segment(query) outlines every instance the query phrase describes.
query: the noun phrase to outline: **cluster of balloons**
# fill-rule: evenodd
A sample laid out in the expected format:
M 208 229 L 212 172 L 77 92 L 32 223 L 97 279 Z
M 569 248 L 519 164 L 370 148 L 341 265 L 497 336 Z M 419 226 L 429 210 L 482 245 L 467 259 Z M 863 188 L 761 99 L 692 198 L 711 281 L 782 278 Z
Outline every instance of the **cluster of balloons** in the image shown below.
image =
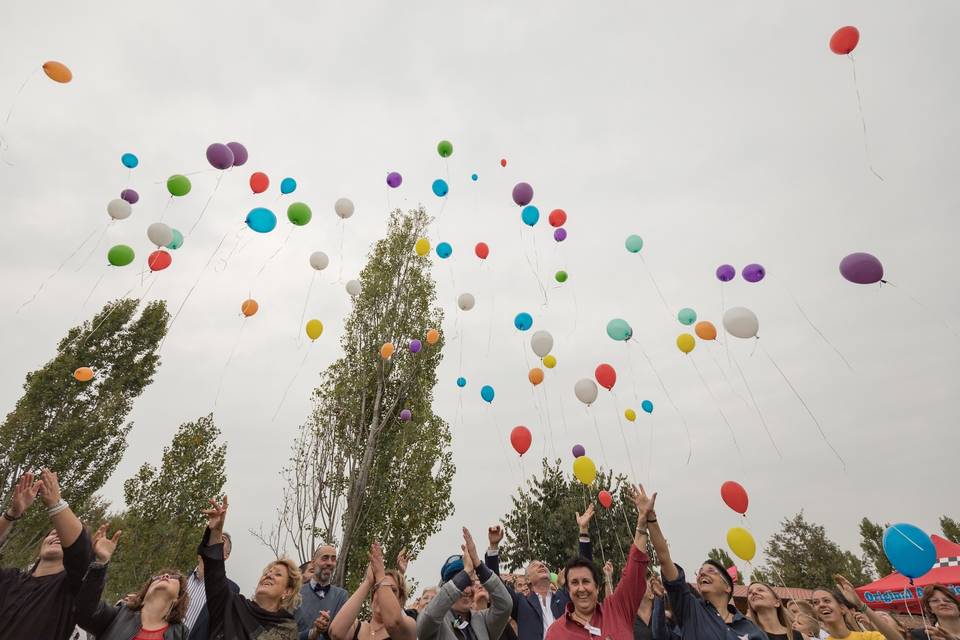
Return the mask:
M 219 143 L 214 143 L 209 145 L 206 151 L 206 157 L 209 164 L 215 168 L 221 170 L 229 169 L 234 166 L 241 166 L 245 164 L 248 159 L 248 153 L 246 148 L 240 142 L 230 142 L 225 144 Z
M 752 263 L 745 266 L 741 271 L 741 275 L 747 282 L 756 283 L 762 280 L 765 276 L 765 268 L 761 265 L 756 263 Z M 733 280 L 736 276 L 736 270 L 731 264 L 723 264 L 718 266 L 715 272 L 716 278 L 722 282 L 728 282 Z
M 747 562 L 752 560 L 756 552 L 756 543 L 750 532 L 741 527 L 733 527 L 727 531 L 727 544 L 736 556 Z M 742 515 L 746 514 L 749 501 L 747 493 L 743 486 L 734 481 L 726 481 L 721 486 L 721 496 L 725 504 L 734 511 Z

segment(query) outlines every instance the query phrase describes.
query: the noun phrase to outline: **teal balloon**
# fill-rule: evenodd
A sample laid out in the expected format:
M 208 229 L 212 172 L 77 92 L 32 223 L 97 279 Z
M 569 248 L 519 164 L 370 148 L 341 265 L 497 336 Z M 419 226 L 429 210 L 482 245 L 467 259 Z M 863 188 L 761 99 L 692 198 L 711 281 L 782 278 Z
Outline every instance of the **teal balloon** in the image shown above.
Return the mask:
M 121 157 L 121 161 L 124 166 L 130 169 L 138 167 L 139 161 L 136 155 L 128 152 L 129 153 L 124 153 Z
M 449 243 L 445 242 L 440 242 L 436 248 L 436 252 L 439 257 L 443 259 L 449 258 L 452 254 L 452 247 Z
M 478 174 L 474 173 L 470 176 L 473 181 L 477 181 L 478 179 Z
M 179 249 L 183 245 L 184 241 L 184 237 L 180 231 L 176 229 L 172 229 L 173 240 L 164 247 L 174 250 Z
M 533 226 L 536 225 L 539 219 L 540 215 L 538 208 L 533 205 L 528 205 L 522 209 L 521 215 L 522 221 L 529 226 Z
M 648 400 L 643 400 L 641 404 L 642 410 L 649 414 L 652 414 L 654 407 L 652 402 Z
M 643 241 L 641 237 L 635 234 L 627 237 L 625 242 L 625 246 L 628 251 L 632 253 L 636 253 L 640 252 L 643 246 Z
M 261 233 L 267 233 L 271 231 L 276 227 L 277 219 L 274 213 L 266 208 L 259 207 L 251 210 L 248 214 L 245 221 L 248 226 L 254 231 Z
M 481 389 L 480 395 L 483 400 L 488 403 L 492 403 L 494 398 L 495 394 L 493 387 L 489 385 L 484 385 Z
M 432 190 L 435 195 L 439 197 L 445 197 L 448 193 L 449 189 L 448 185 L 446 181 L 442 179 L 436 179 L 432 184 Z
M 628 323 L 622 319 L 616 318 L 609 321 L 606 328 L 608 336 L 612 339 L 618 341 L 628 341 L 632 336 L 632 329 Z
M 289 194 L 295 191 L 297 187 L 297 181 L 291 177 L 285 177 L 281 182 L 280 186 L 280 190 L 282 194 Z
M 684 308 L 679 311 L 677 316 L 678 320 L 681 324 L 689 326 L 696 322 L 697 316 L 696 312 L 692 309 L 688 308 Z
M 466 378 L 461 376 L 457 378 L 456 383 L 458 387 L 463 388 L 466 386 L 467 382 Z
M 515 328 L 521 331 L 527 331 L 533 326 L 533 318 L 528 312 L 520 312 L 515 317 L 514 322 Z

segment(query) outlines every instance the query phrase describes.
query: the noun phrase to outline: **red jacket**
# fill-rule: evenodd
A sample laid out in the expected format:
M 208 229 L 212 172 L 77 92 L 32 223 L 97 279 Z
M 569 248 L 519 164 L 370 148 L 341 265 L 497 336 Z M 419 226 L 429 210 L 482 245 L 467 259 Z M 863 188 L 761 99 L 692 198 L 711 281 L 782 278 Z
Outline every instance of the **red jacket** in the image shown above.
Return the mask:
M 568 603 L 564 615 L 553 623 L 548 630 L 545 640 L 633 640 L 633 627 L 636 614 L 646 591 L 646 570 L 649 563 L 649 556 L 635 546 L 631 545 L 628 559 L 620 582 L 611 596 L 598 603 L 591 619 L 591 626 L 601 631 L 598 637 L 573 618 L 573 603 Z

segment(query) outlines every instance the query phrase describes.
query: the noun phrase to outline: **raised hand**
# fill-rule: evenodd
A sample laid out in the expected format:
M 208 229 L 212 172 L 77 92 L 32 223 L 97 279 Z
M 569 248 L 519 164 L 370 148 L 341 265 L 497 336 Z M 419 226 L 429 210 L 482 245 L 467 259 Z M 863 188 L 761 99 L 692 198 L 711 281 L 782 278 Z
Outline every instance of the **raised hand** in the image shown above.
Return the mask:
M 847 601 L 857 608 L 863 605 L 853 586 L 847 578 L 839 574 L 834 576 L 838 589 Z
M 605 577 L 608 581 L 612 581 L 614 572 L 614 566 L 611 560 L 607 560 L 603 566 L 603 573 Z
M 371 548 L 369 554 L 369 565 L 372 572 L 374 583 L 380 582 L 385 577 L 385 566 L 383 552 L 380 544 L 377 540 L 371 544 Z
M 399 552 L 396 559 L 396 564 L 398 571 L 402 574 L 406 574 L 407 568 L 410 560 L 410 556 L 409 552 L 406 548 L 402 548 Z
M 576 520 L 581 534 L 586 534 L 589 530 L 589 525 L 594 515 L 594 507 L 592 503 L 590 503 L 581 515 L 578 511 L 576 514 Z
M 228 497 L 225 495 L 221 504 L 212 498 L 208 500 L 212 508 L 201 511 L 207 518 L 207 527 L 212 531 L 218 531 L 222 532 L 224 526 L 226 514 L 228 509 Z
M 638 519 L 643 522 L 656 517 L 655 508 L 655 502 L 658 494 L 655 492 L 650 496 L 647 495 L 642 484 L 628 487 L 628 493 L 637 508 L 638 514 Z
M 491 549 L 497 549 L 504 536 L 504 532 L 502 527 L 498 525 L 495 525 L 488 528 L 488 542 Z
M 469 555 L 471 563 L 474 568 L 480 564 L 479 556 L 473 539 L 471 534 L 467 528 L 464 526 L 462 530 L 464 539 L 464 551 L 465 555 Z M 466 564 L 466 556 L 464 560 Z
M 46 468 L 42 468 L 40 479 L 41 484 L 40 491 L 40 497 L 46 507 L 50 508 L 57 504 L 61 501 L 61 496 L 57 473 Z
M 665 597 L 665 590 L 662 582 L 659 575 L 655 574 L 651 577 L 650 584 L 650 590 L 652 593 L 653 597 Z
M 7 511 L 10 516 L 14 518 L 19 518 L 32 504 L 35 500 L 42 486 L 42 480 L 34 480 L 34 474 L 28 471 L 22 475 L 15 486 L 11 497 L 10 506 Z
M 107 535 L 108 527 L 108 523 L 103 523 L 94 534 L 93 539 L 93 548 L 97 561 L 104 564 L 110 561 L 122 534 L 122 530 L 117 530 L 114 534 L 112 538 Z

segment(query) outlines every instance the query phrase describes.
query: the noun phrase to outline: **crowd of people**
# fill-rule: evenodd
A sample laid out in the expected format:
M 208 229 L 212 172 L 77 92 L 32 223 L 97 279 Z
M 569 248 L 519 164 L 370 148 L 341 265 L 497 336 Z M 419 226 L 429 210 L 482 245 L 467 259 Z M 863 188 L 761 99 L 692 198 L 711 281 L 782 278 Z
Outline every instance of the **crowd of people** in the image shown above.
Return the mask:
M 197 564 L 189 573 L 170 567 L 145 577 L 139 589 L 116 602 L 102 600 L 110 561 L 123 536 L 120 530 L 110 534 L 105 524 L 91 534 L 61 497 L 57 473 L 46 469 L 21 476 L 0 519 L 0 541 L 39 497 L 53 525 L 40 544 L 36 560 L 26 569 L 0 568 L 0 638 L 14 640 L 306 640 L 819 640 L 960 640 L 960 598 L 942 584 L 927 587 L 922 598 L 925 627 L 908 630 L 893 616 L 864 606 L 848 579 L 836 575 L 836 584 L 814 590 L 811 600 L 782 600 L 771 585 L 753 581 L 747 588 L 747 612 L 741 612 L 733 604 L 734 582 L 725 567 L 710 559 L 700 565 L 691 583 L 682 567 L 674 562 L 655 508 L 656 493 L 648 495 L 641 486 L 626 489 L 638 512 L 634 538 L 617 584 L 610 561 L 600 571 L 594 562 L 589 527 L 593 514 L 592 505 L 576 517 L 580 547 L 554 579 L 547 564 L 537 559 L 527 564 L 524 576 L 501 576 L 499 550 L 504 531 L 498 526 L 488 528 L 488 547 L 482 559 L 470 531 L 464 528 L 462 549 L 442 563 L 438 585 L 427 587 L 408 608 L 407 554 L 401 551 L 393 568 L 387 568 L 380 544 L 371 544 L 365 576 L 353 594 L 331 583 L 338 559 L 334 546 L 320 545 L 310 562 L 300 566 L 283 556 L 266 565 L 249 598 L 226 576 L 232 541 L 224 530 L 229 499 L 213 500 L 204 512 L 208 522 L 197 549 Z M 659 574 L 649 571 L 648 542 L 659 561 Z

